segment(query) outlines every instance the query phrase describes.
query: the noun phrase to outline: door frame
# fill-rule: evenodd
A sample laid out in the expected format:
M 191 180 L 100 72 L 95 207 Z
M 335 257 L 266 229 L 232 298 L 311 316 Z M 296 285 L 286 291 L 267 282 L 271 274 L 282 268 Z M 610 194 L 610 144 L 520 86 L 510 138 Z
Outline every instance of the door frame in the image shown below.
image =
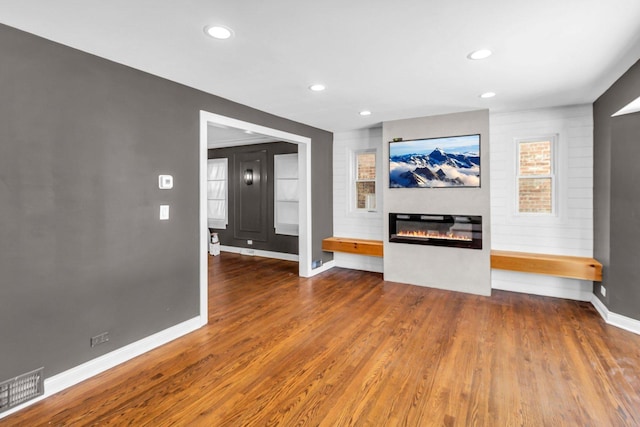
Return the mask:
M 296 144 L 298 148 L 299 194 L 299 277 L 312 277 L 312 247 L 311 242 L 312 234 L 311 211 L 311 138 L 291 133 L 201 110 L 200 117 L 199 179 L 200 197 L 200 317 L 204 325 L 207 323 L 208 315 L 208 257 L 208 250 L 209 236 L 207 220 L 207 170 L 208 148 L 208 124 L 225 126 L 271 137 L 284 141 Z

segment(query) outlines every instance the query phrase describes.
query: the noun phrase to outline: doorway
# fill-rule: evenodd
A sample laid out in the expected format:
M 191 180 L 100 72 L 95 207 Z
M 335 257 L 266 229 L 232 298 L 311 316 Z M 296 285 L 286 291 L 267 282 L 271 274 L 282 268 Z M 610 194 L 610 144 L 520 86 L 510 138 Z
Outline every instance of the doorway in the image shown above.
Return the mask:
M 208 271 L 208 243 L 207 204 L 207 187 L 208 131 L 209 125 L 225 126 L 247 132 L 251 132 L 298 145 L 299 197 L 299 250 L 299 277 L 310 277 L 312 273 L 311 226 L 311 139 L 307 137 L 208 112 L 200 110 L 200 148 L 199 152 L 200 214 L 200 314 L 205 324 L 208 317 L 207 299 Z

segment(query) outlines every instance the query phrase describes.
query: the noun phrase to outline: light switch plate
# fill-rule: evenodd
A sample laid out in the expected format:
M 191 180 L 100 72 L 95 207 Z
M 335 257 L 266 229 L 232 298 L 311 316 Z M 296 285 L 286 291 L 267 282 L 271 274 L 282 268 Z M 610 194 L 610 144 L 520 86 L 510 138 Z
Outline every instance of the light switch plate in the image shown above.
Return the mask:
M 173 176 L 171 175 L 159 175 L 159 188 L 162 189 L 172 189 L 173 187 Z
M 169 211 L 170 206 L 168 205 L 160 205 L 160 212 L 159 216 L 160 220 L 169 220 L 169 215 L 170 209 Z

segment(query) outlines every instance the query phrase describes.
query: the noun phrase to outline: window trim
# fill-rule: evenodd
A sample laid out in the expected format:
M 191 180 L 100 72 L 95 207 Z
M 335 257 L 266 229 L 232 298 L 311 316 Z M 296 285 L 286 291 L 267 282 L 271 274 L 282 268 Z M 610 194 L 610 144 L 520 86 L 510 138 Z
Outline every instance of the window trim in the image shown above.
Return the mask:
M 350 164 L 349 195 L 349 212 L 360 214 L 378 214 L 380 211 L 380 170 L 379 153 L 377 148 L 365 148 L 363 149 L 358 149 L 350 150 L 351 154 Z M 357 182 L 374 182 L 376 190 L 375 195 L 375 209 L 359 208 L 357 206 Z M 358 179 L 357 173 L 358 171 L 358 156 L 361 154 L 374 154 L 375 158 L 375 170 L 376 174 L 374 179 Z
M 558 217 L 559 213 L 558 202 L 558 178 L 557 174 L 558 168 L 558 134 L 542 135 L 535 137 L 519 138 L 515 138 L 515 177 L 514 184 L 515 188 L 514 199 L 514 217 L 520 217 L 545 218 Z M 551 179 L 551 213 L 539 212 L 520 212 L 520 178 L 525 179 Z M 549 141 L 551 145 L 551 170 L 549 175 L 520 175 L 520 148 L 522 143 L 544 142 Z

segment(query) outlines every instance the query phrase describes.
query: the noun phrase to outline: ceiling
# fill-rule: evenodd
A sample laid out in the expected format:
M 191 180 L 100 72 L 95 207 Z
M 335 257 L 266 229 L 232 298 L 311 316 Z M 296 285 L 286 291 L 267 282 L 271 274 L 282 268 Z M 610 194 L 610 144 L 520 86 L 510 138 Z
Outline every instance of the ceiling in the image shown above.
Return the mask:
M 340 131 L 374 126 L 383 121 L 486 108 L 499 112 L 592 102 L 640 58 L 640 0 L 445 0 L 326 0 L 315 2 L 300 0 L 186 0 L 180 1 L 158 0 L 0 0 L 0 22 L 5 24 L 261 110 L 330 131 Z M 205 25 L 220 24 L 230 27 L 235 35 L 224 42 L 204 35 Z M 492 57 L 478 62 L 467 59 L 469 52 L 482 48 L 492 49 Z M 307 88 L 318 81 L 328 88 L 317 94 Z M 498 96 L 482 100 L 479 95 L 490 90 Z M 374 113 L 364 118 L 357 113 L 366 108 Z
M 218 148 L 265 143 L 281 141 L 282 140 L 271 137 L 235 128 L 219 125 L 208 124 L 207 137 L 208 139 L 207 144 L 208 148 Z

